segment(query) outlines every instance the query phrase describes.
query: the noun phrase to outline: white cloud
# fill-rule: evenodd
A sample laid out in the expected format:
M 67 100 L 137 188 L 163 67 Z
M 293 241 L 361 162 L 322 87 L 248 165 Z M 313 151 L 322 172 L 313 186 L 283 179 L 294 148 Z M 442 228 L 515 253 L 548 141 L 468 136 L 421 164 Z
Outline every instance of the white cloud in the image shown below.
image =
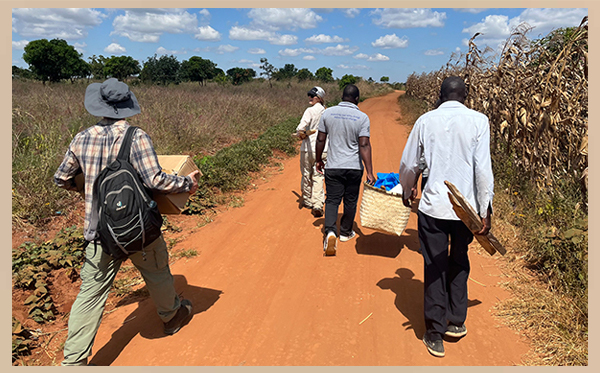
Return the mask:
M 355 46 L 354 47 L 350 47 L 346 45 L 344 45 L 338 44 L 337 46 L 333 47 L 328 47 L 322 50 L 321 51 L 322 54 L 330 56 L 345 56 L 350 55 L 357 51 L 359 48 Z
M 368 55 L 363 53 L 360 53 L 356 55 L 352 58 L 359 59 L 368 59 L 369 57 Z
M 487 10 L 489 8 L 453 8 L 453 10 L 460 12 L 466 13 L 477 14 Z
M 297 36 L 288 34 L 284 34 L 286 35 L 276 35 L 269 39 L 269 42 L 274 45 L 292 45 L 297 44 Z
M 175 34 L 190 33 L 196 32 L 198 23 L 196 15 L 193 15 L 184 10 L 174 9 L 127 9 L 124 15 L 119 15 L 114 18 L 113 23 L 114 30 L 111 35 L 115 34 L 126 37 L 133 41 L 140 42 L 158 42 L 162 34 L 167 33 Z
M 316 60 L 316 57 L 315 57 L 311 55 L 307 55 L 303 57 L 303 60 L 312 61 Z
M 53 8 L 49 9 L 35 8 L 16 8 L 12 10 L 12 29 L 23 37 L 52 39 L 57 38 L 68 40 L 75 40 L 87 37 L 89 29 L 101 24 L 103 20 L 107 15 L 97 10 L 80 8 Z
M 24 47 L 30 42 L 26 40 L 22 40 L 20 41 L 12 41 L 12 49 L 15 50 L 24 50 Z
M 240 48 L 235 46 L 233 46 L 228 44 L 226 45 L 221 45 L 216 49 L 216 53 L 221 54 L 228 53 L 232 53 L 238 50 Z
M 371 46 L 385 49 L 398 48 L 407 48 L 409 40 L 406 36 L 399 38 L 395 33 L 390 35 L 386 35 L 379 38 L 374 42 L 371 43 Z
M 221 33 L 220 33 L 211 27 L 209 26 L 202 26 L 198 28 L 197 32 L 194 36 L 195 39 L 203 41 L 220 41 L 221 39 Z
M 206 9 L 203 9 L 198 12 L 200 14 L 202 22 L 209 22 L 211 18 L 211 16 L 210 12 Z
M 84 41 L 83 43 L 73 43 L 73 47 L 80 53 L 84 53 L 85 51 L 85 49 L 83 48 L 87 47 L 87 45 Z
M 388 9 L 377 9 L 371 12 L 370 14 L 378 17 L 373 19 L 373 23 L 384 28 L 406 28 L 429 27 L 444 27 L 444 21 L 447 17 L 445 12 L 432 11 L 431 9 L 386 8 Z
M 252 48 L 248 50 L 248 53 L 253 54 L 266 54 L 266 51 L 264 49 L 260 48 Z
M 352 54 L 358 50 L 357 46 L 352 47 L 345 45 L 338 44 L 337 46 L 333 47 L 333 46 L 321 49 L 319 48 L 305 48 L 291 49 L 287 48 L 278 52 L 282 56 L 294 57 L 303 54 L 316 54 L 330 56 L 347 56 Z
M 429 56 L 433 56 L 442 55 L 445 53 L 441 50 L 437 49 L 432 49 L 424 52 L 424 55 Z
M 182 50 L 181 51 L 173 50 L 169 50 L 161 46 L 162 47 L 157 48 L 156 53 L 158 55 L 171 55 L 182 54 L 186 54 L 186 52 Z
M 472 36 L 478 32 L 482 34 L 475 39 L 476 45 L 487 45 L 493 48 L 497 48 L 505 42 L 515 28 L 523 23 L 535 28 L 529 32 L 528 37 L 533 38 L 546 34 L 552 30 L 557 28 L 578 26 L 583 18 L 587 13 L 587 9 L 578 8 L 574 9 L 568 9 L 548 8 L 544 9 L 536 8 L 532 9 L 527 9 L 516 17 L 510 18 L 504 15 L 491 15 L 487 16 L 478 23 L 465 28 L 461 31 Z M 462 45 L 468 45 L 468 40 L 465 40 Z
M 324 19 L 309 8 L 253 8 L 248 13 L 248 17 L 252 18 L 252 23 L 257 26 L 263 27 L 267 29 L 275 31 L 283 29 L 291 30 L 316 28 L 319 21 L 320 22 Z
M 278 51 L 279 55 L 289 57 L 295 57 L 303 53 L 311 53 L 314 51 L 311 49 L 306 49 L 304 48 L 294 49 L 287 48 L 283 50 Z
M 306 39 L 305 38 L 305 42 L 313 44 L 332 43 L 341 43 L 349 40 L 343 38 L 339 36 L 331 36 L 323 34 L 318 34 L 320 35 L 314 35 Z
M 126 48 L 125 48 L 120 45 L 116 43 L 111 43 L 111 44 L 107 46 L 104 50 L 104 52 L 112 54 L 119 54 L 126 53 Z
M 350 18 L 354 18 L 358 15 L 360 14 L 360 10 L 356 8 L 348 8 L 341 11 L 345 14 L 346 17 Z
M 575 8 L 571 9 L 559 8 L 531 8 L 525 10 L 518 16 L 510 20 L 510 28 L 512 29 L 521 23 L 524 22 L 535 28 L 531 31 L 531 37 L 537 37 L 541 35 L 544 35 L 556 28 L 569 27 L 574 27 L 579 26 L 583 18 L 588 15 L 588 10 L 585 8 Z
M 351 65 L 339 64 L 341 65 L 337 65 L 336 68 L 344 69 L 363 70 L 367 70 L 371 69 L 367 66 L 363 65 Z
M 271 44 L 278 45 L 292 45 L 297 43 L 297 36 L 293 35 L 281 35 L 271 31 L 259 28 L 239 26 L 233 26 L 229 32 L 229 39 L 234 40 L 246 41 L 253 40 L 263 40 L 267 41 Z
M 366 60 L 369 61 L 373 62 L 382 61 L 387 61 L 391 59 L 389 57 L 379 53 L 375 53 L 377 54 L 371 56 Z
M 243 59 L 239 60 L 238 59 L 237 63 L 244 64 L 251 64 L 255 63 L 251 60 Z M 236 62 L 235 60 L 234 62 Z

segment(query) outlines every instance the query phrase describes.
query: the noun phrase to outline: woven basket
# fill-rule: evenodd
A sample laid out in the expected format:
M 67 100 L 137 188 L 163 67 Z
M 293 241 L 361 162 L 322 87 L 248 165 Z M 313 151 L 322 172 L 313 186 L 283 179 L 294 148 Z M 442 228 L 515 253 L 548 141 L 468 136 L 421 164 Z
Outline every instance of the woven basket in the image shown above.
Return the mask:
M 402 195 L 390 193 L 382 189 L 377 188 L 365 182 L 360 211 L 361 226 L 398 235 L 400 237 L 406 226 L 412 209 L 405 206 L 402 201 Z

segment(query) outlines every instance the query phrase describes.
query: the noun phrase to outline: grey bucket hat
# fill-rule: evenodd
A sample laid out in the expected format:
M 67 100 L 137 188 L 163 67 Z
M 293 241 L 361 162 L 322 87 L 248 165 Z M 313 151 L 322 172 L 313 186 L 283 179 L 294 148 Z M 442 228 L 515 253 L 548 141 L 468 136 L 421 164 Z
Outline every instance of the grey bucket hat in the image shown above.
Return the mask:
M 119 119 L 130 117 L 140 113 L 140 108 L 137 100 L 134 94 L 129 89 L 128 85 L 114 78 L 110 78 L 102 83 L 92 83 L 87 87 L 85 97 L 85 107 L 89 113 L 97 117 L 105 117 Z

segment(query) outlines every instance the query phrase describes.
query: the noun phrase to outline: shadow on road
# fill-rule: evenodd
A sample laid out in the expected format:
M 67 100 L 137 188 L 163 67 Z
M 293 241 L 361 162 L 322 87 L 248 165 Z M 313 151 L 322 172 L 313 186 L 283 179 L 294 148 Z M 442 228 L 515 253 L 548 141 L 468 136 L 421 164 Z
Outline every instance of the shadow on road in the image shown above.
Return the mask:
M 154 339 L 167 337 L 163 331 L 163 324 L 156 313 L 156 309 L 153 302 L 148 296 L 139 301 L 137 309 L 127 316 L 125 318 L 121 327 L 112 334 L 111 338 L 93 357 L 90 363 L 100 366 L 107 366 L 113 363 L 115 360 L 134 337 L 138 334 L 147 339 Z M 219 298 L 223 291 L 188 285 L 185 277 L 181 275 L 174 275 L 175 287 L 181 297 L 191 300 L 193 307 L 193 314 L 196 315 L 209 309 Z M 120 302 L 120 306 L 131 303 L 133 303 L 125 299 L 124 302 Z
M 425 329 L 423 304 L 424 290 L 424 285 L 422 281 L 414 279 L 414 272 L 406 268 L 401 268 L 396 271 L 397 277 L 381 279 L 376 285 L 385 290 L 390 290 L 396 294 L 395 307 L 409 320 L 401 324 L 406 330 L 413 330 L 417 339 L 422 339 Z M 481 300 L 468 300 L 468 307 L 472 307 L 481 304 Z

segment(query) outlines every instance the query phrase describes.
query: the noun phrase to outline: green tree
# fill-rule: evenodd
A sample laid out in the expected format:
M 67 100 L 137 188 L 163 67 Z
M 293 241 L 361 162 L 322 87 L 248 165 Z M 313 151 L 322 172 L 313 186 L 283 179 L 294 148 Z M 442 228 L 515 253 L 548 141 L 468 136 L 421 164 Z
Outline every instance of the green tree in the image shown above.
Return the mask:
M 90 62 L 89 62 L 91 73 L 94 79 L 98 79 L 105 80 L 107 77 L 106 73 L 104 69 L 107 58 L 101 55 L 99 56 L 94 55 L 88 58 Z
M 342 89 L 347 86 L 345 85 L 351 84 L 355 84 L 358 80 L 358 78 L 352 75 L 348 74 L 347 74 L 342 77 L 342 78 L 338 83 L 340 89 Z
M 217 71 L 215 63 L 207 59 L 202 58 L 197 56 L 193 56 L 188 60 L 182 62 L 181 67 L 181 76 L 183 80 L 187 80 L 197 82 L 202 86 L 206 80 L 214 79 L 212 78 L 216 76 Z
M 256 72 L 250 68 L 243 69 L 245 68 L 235 67 L 227 70 L 227 75 L 231 80 L 233 85 L 239 85 L 245 82 L 249 82 L 256 76 Z
M 29 79 L 33 79 L 34 77 L 33 73 L 30 70 L 21 68 L 13 64 L 12 69 L 12 78 Z
M 323 82 L 333 82 L 334 80 L 332 74 L 333 70 L 329 68 L 325 67 L 322 67 L 315 71 L 315 78 L 320 81 Z
M 179 75 L 181 64 L 173 55 L 169 56 L 163 55 L 159 58 L 155 55 L 148 58 L 144 65 L 140 74 L 140 79 L 144 81 L 151 82 L 157 84 L 167 85 L 171 83 L 179 84 L 180 74 Z
M 23 60 L 29 64 L 31 72 L 39 79 L 43 81 L 57 82 L 64 79 L 71 79 L 85 74 L 85 66 L 86 62 L 82 60 L 82 54 L 78 53 L 73 46 L 68 45 L 66 41 L 61 39 L 53 39 L 49 41 L 46 38 L 29 42 L 24 49 Z
M 138 61 L 129 56 L 112 56 L 105 61 L 104 68 L 104 74 L 107 76 L 113 77 L 120 80 L 125 80 L 129 77 L 139 74 L 141 71 L 140 65 Z
M 386 76 L 382 76 L 380 79 L 381 82 L 384 83 L 389 82 L 389 77 Z
M 300 69 L 296 75 L 299 81 L 311 80 L 314 79 L 314 75 L 306 68 L 302 68 L 304 69 Z
M 295 64 L 285 64 L 283 68 L 279 69 L 275 75 L 276 80 L 287 80 L 291 79 L 297 75 L 298 69 L 293 65 Z
M 261 58 L 260 61 L 262 65 L 259 67 L 264 71 L 259 74 L 262 76 L 266 76 L 266 77 L 269 82 L 270 87 L 272 88 L 272 84 L 271 80 L 273 76 L 273 75 L 277 73 L 277 69 L 271 64 L 268 62 L 267 58 Z

